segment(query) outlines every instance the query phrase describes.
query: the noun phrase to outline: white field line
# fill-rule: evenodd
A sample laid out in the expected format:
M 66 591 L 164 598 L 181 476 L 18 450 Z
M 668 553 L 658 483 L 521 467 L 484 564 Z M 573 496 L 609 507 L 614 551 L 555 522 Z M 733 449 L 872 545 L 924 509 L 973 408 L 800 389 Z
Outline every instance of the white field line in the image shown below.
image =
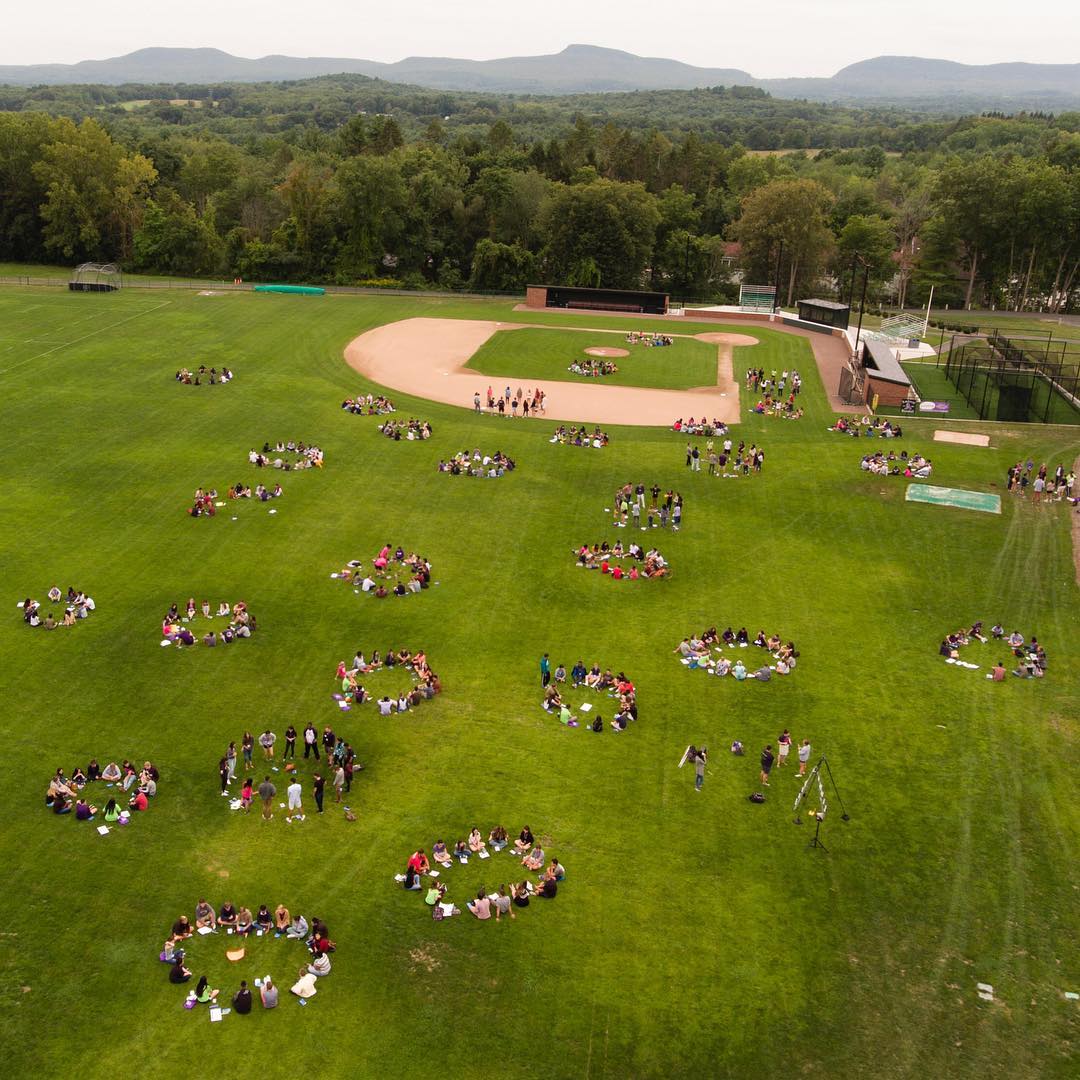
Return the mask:
M 62 349 L 75 345 L 91 337 L 124 324 L 160 308 L 170 305 L 172 301 L 166 300 L 126 318 L 99 328 L 70 341 L 65 342 L 45 351 L 30 357 L 8 368 L 0 369 L 0 375 L 5 374 L 35 360 L 42 358 Z

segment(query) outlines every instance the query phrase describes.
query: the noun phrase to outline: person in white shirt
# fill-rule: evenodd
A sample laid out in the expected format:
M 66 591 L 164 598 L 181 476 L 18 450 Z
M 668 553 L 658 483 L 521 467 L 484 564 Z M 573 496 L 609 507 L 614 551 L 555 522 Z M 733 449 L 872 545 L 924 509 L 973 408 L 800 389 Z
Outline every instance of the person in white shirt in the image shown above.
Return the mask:
M 385 697 L 378 701 L 379 710 L 381 715 L 390 715 L 393 709 L 394 703 L 389 697 L 383 696 Z
M 294 777 L 292 782 L 287 789 L 287 796 L 288 812 L 286 816 L 286 822 L 290 821 L 295 817 L 303 821 L 305 816 L 302 809 L 302 789 L 299 779 Z

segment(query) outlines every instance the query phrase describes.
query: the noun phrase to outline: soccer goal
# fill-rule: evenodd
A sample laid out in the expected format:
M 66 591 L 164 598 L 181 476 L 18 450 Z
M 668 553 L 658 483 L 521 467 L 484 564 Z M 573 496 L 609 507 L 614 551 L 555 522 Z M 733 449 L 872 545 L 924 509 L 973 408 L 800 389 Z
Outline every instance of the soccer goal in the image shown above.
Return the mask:
M 69 282 L 69 291 L 98 292 L 108 292 L 117 291 L 121 288 L 122 276 L 120 269 L 114 264 L 100 264 L 87 262 L 79 265 L 75 270 Z
M 775 311 L 776 291 L 775 286 L 753 285 L 740 285 L 740 291 L 739 306 L 741 311 L 771 314 Z

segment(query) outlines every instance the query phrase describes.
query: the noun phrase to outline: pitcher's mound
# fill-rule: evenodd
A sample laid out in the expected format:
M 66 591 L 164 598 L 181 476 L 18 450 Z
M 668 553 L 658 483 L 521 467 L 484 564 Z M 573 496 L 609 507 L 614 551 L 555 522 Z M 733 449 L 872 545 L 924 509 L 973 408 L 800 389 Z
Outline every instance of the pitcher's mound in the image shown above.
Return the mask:
M 621 348 L 603 347 L 589 347 L 583 351 L 590 356 L 604 358 L 617 358 L 629 356 L 629 351 Z
M 972 433 L 967 433 L 944 430 L 935 430 L 933 437 L 935 441 L 985 447 L 989 446 L 989 435 Z

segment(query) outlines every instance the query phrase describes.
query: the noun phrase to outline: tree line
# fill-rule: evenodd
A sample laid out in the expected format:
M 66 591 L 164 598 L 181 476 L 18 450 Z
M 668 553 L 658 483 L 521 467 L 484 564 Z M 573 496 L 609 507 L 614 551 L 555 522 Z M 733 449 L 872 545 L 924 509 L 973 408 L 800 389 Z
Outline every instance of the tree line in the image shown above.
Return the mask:
M 872 300 L 902 305 L 924 302 L 931 285 L 941 304 L 1063 310 L 1080 286 L 1080 116 L 1001 116 L 916 120 L 884 110 L 872 144 L 852 145 L 842 129 L 850 110 L 795 102 L 774 103 L 793 118 L 800 107 L 839 126 L 824 149 L 778 154 L 756 151 L 717 125 L 723 113 L 753 125 L 772 101 L 763 91 L 740 88 L 545 99 L 422 91 L 352 76 L 288 84 L 218 87 L 84 87 L 0 88 L 0 177 L 0 256 L 11 261 L 117 261 L 138 272 L 514 292 L 532 279 L 614 287 L 653 286 L 680 296 L 723 300 L 736 295 L 735 268 L 750 282 L 779 282 L 784 301 L 830 289 L 846 298 L 864 277 Z M 890 150 L 918 130 L 924 135 L 906 148 Z

